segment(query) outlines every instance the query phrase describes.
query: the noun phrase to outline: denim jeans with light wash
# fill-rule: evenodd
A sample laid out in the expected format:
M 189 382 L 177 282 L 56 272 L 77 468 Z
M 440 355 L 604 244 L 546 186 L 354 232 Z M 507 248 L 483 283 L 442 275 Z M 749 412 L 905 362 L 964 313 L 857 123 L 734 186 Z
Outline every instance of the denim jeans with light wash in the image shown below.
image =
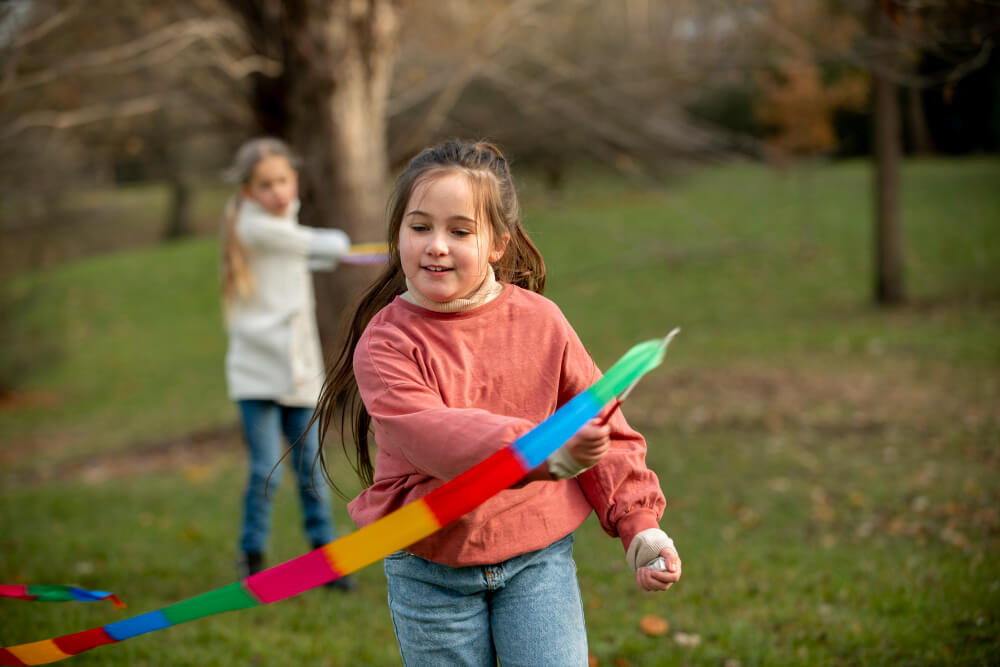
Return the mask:
M 270 400 L 238 400 L 249 457 L 249 474 L 244 498 L 243 521 L 240 539 L 240 549 L 244 552 L 266 552 L 270 529 L 271 513 L 271 500 L 278 488 L 285 465 L 290 465 L 294 469 L 303 513 L 305 532 L 312 545 L 326 544 L 334 539 L 335 532 L 329 507 L 329 493 L 318 462 L 314 465 L 318 447 L 317 429 L 315 424 L 301 441 L 314 408 L 285 406 Z M 284 459 L 280 458 L 292 443 L 297 443 Z
M 547 547 L 494 565 L 453 568 L 428 561 L 403 551 L 395 552 L 384 559 L 390 609 L 404 666 L 446 666 L 493 667 L 498 661 L 502 667 L 578 667 L 588 665 L 587 639 L 581 598 L 572 554 L 573 538 L 572 533 Z

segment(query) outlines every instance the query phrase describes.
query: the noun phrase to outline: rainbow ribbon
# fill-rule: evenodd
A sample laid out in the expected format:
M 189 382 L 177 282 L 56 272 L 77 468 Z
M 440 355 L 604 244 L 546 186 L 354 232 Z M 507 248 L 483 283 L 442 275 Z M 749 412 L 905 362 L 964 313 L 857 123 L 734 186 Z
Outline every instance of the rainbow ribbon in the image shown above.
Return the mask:
M 596 383 L 576 396 L 528 433 L 427 495 L 410 503 L 353 533 L 298 557 L 231 584 L 163 608 L 88 630 L 56 638 L 0 648 L 0 665 L 20 666 L 52 663 L 94 648 L 211 615 L 277 602 L 356 571 L 435 532 L 521 479 L 570 438 L 605 405 L 662 362 L 669 338 L 647 341 L 633 347 Z
M 67 585 L 0 585 L 0 597 L 4 597 L 30 601 L 42 601 L 46 602 L 65 601 L 80 601 L 84 602 L 97 601 L 108 599 L 118 608 L 122 608 L 126 606 L 115 594 L 104 591 L 94 591 Z
M 341 258 L 341 263 L 361 265 L 385 263 L 388 258 L 388 245 L 385 243 L 367 243 L 365 244 L 356 244 L 351 246 L 347 255 Z

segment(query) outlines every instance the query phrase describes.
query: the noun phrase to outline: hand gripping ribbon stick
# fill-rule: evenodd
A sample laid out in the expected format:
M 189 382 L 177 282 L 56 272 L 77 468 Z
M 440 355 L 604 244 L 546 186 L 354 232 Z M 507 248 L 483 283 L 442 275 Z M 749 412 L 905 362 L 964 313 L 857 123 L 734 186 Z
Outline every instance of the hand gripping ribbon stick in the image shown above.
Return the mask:
M 614 400 L 621 400 L 645 373 L 659 366 L 675 330 L 664 339 L 654 339 L 634 346 L 593 385 L 576 396 L 528 433 L 427 495 L 406 505 L 359 530 L 296 558 L 260 572 L 245 579 L 166 607 L 102 626 L 60 637 L 0 648 L 0 665 L 16 666 L 45 664 L 58 661 L 94 648 L 211 615 L 277 602 L 356 571 L 395 551 L 402 549 L 430 535 L 473 509 L 489 498 L 518 481 L 574 435 L 585 423 L 597 416 L 605 405 Z
M 628 396 L 641 378 L 637 378 L 617 396 L 612 406 L 600 422 L 601 425 L 606 424 Z M 666 563 L 663 557 L 658 556 L 645 565 L 644 567 L 654 570 L 667 571 Z M 661 347 L 664 351 L 676 334 L 680 332 L 680 327 L 673 329 L 660 343 Z

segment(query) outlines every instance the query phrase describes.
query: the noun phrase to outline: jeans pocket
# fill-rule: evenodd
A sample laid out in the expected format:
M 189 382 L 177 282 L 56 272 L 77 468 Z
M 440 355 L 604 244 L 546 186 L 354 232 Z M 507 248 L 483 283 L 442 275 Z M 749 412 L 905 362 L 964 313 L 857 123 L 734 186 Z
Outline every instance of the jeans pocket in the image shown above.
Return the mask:
M 404 550 L 400 550 L 389 554 L 384 557 L 387 560 L 402 560 L 407 558 L 411 558 L 414 556 L 408 552 Z

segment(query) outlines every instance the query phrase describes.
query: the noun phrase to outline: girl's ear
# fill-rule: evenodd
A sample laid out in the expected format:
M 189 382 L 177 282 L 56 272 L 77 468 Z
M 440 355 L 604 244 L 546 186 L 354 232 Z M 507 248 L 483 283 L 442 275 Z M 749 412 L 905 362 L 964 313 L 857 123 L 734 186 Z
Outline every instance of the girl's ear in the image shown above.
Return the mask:
M 245 199 L 250 198 L 250 191 L 246 184 L 241 184 L 239 188 L 239 192 L 241 197 Z
M 494 242 L 494 247 L 489 256 L 489 262 L 494 263 L 500 260 L 503 256 L 510 239 L 510 234 L 505 234 L 500 242 Z

